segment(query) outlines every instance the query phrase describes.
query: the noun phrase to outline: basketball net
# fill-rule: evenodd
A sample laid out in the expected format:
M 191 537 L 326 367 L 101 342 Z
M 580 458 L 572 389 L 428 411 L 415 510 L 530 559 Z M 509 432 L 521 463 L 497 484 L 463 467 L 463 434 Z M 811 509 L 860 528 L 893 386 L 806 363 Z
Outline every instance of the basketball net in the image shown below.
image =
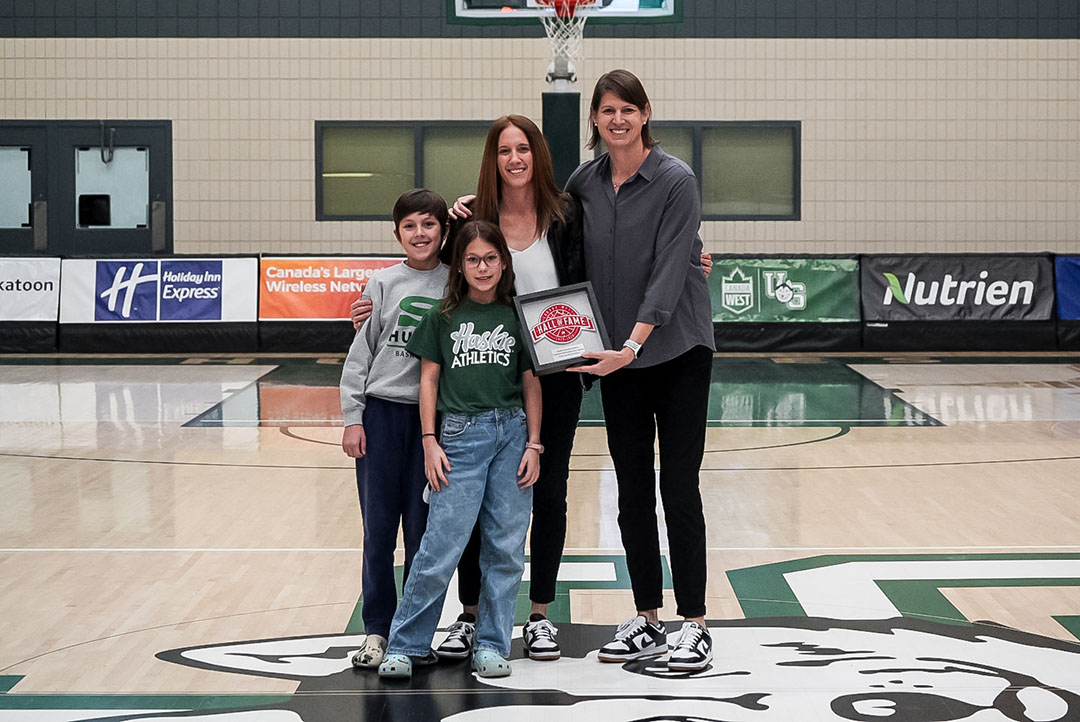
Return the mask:
M 542 14 L 540 18 L 550 43 L 552 60 L 549 66 L 546 81 L 555 84 L 557 90 L 566 90 L 568 83 L 576 82 L 574 62 L 580 62 L 583 57 L 583 31 L 588 15 L 578 12 L 582 9 L 599 4 L 600 0 L 537 0 L 538 4 L 553 8 L 554 12 Z

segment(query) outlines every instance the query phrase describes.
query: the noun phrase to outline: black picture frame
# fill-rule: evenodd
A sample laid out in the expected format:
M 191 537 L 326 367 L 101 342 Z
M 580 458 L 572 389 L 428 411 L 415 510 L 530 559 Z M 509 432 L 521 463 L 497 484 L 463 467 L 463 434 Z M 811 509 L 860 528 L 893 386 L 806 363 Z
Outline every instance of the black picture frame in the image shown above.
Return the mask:
M 586 282 L 515 296 L 514 303 L 524 342 L 529 352 L 535 374 L 542 375 L 558 372 L 572 366 L 586 365 L 591 362 L 582 356 L 583 353 L 611 349 L 602 316 L 597 312 L 598 303 L 591 282 Z M 559 305 L 566 307 L 550 314 L 546 312 Z

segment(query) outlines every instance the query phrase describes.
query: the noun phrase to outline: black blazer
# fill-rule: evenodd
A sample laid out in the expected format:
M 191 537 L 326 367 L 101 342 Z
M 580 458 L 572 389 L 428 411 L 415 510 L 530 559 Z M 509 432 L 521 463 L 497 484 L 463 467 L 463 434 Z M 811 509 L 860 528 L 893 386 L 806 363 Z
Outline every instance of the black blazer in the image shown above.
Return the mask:
M 560 201 L 566 221 L 556 219 L 548 228 L 547 237 L 560 285 L 568 285 L 585 281 L 585 267 L 583 229 L 583 210 L 580 202 L 570 194 L 562 193 Z M 453 218 L 450 222 L 450 232 L 448 240 L 440 253 L 440 260 L 449 265 L 452 260 L 452 250 L 457 234 L 465 222 Z

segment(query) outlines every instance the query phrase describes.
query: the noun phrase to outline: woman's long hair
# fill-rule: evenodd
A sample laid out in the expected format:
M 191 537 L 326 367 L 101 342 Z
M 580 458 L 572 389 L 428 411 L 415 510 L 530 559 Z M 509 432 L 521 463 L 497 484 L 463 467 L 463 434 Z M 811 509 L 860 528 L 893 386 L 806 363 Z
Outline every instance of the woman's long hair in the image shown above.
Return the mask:
M 453 251 L 446 294 L 440 303 L 440 313 L 448 318 L 454 310 L 460 307 L 468 295 L 469 288 L 465 274 L 465 251 L 473 240 L 481 239 L 495 248 L 502 262 L 502 275 L 495 289 L 495 303 L 512 306 L 512 294 L 514 279 L 511 254 L 505 238 L 498 226 L 491 222 L 480 220 L 473 220 L 464 224 L 458 232 L 452 245 Z
M 513 114 L 496 119 L 489 130 L 485 143 L 477 187 L 477 198 L 474 206 L 475 218 L 499 224 L 499 208 L 502 198 L 502 182 L 498 167 L 498 153 L 499 139 L 503 130 L 512 125 L 524 133 L 529 144 L 532 156 L 532 175 L 531 179 L 536 207 L 537 233 L 545 231 L 554 220 L 566 221 L 560 201 L 562 194 L 555 182 L 553 165 L 547 141 L 535 123 L 525 116 Z

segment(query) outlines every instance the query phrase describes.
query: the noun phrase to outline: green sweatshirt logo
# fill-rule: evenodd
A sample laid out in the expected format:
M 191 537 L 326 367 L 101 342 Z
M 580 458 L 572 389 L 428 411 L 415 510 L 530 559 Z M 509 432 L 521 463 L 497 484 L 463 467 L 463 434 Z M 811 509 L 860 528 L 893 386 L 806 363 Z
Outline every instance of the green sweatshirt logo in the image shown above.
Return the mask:
M 389 337 L 387 345 L 391 347 L 404 347 L 408 342 L 413 332 L 427 313 L 438 304 L 438 299 L 421 296 L 407 296 L 402 299 L 399 305 L 399 312 L 396 327 Z

